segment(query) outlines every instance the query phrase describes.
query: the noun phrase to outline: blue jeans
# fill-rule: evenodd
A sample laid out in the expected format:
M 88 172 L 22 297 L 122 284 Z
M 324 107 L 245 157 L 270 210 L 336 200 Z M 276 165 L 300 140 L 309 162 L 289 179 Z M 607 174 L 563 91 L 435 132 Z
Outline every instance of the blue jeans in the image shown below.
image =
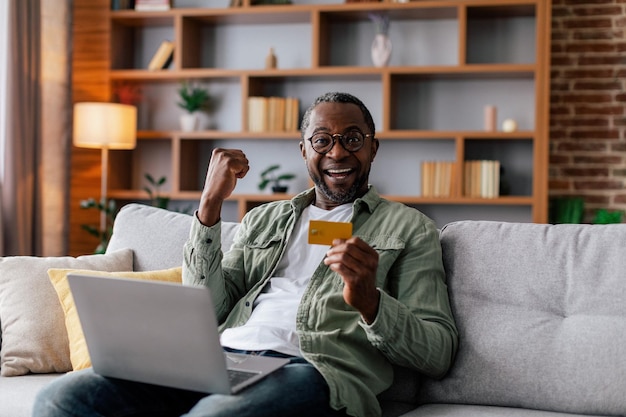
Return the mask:
M 175 416 L 196 417 L 273 417 L 290 416 L 333 417 L 346 416 L 345 412 L 335 411 L 329 407 L 329 387 L 319 372 L 302 358 L 292 357 L 290 363 L 235 395 L 206 394 L 100 376 L 89 369 L 68 373 L 46 386 L 37 396 L 32 417 L 76 417 L 80 416 L 137 417 L 171 417 Z

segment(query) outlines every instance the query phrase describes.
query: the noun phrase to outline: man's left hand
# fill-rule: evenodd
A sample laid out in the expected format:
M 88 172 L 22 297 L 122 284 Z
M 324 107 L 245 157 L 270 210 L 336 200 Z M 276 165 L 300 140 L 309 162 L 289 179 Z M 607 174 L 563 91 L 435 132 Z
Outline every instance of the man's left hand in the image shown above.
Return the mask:
M 378 311 L 379 301 L 379 293 L 376 287 L 376 273 L 378 265 L 378 253 L 364 241 L 356 236 L 346 240 L 338 239 L 334 240 L 332 246 L 327 253 L 324 262 L 329 268 L 340 275 L 344 281 L 343 297 L 346 303 L 359 311 L 366 322 L 370 325 L 375 319 Z

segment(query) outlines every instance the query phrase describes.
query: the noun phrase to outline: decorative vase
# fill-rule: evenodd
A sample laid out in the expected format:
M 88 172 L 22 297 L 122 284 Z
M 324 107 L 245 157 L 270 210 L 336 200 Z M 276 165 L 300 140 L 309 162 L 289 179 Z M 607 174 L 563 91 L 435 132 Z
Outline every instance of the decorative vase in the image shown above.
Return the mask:
M 268 69 L 276 69 L 277 67 L 277 58 L 274 52 L 274 48 L 270 48 L 269 54 L 267 56 L 265 62 L 265 68 Z
M 382 67 L 386 66 L 389 62 L 391 56 L 392 48 L 392 44 L 390 38 L 386 34 L 378 33 L 375 37 L 371 49 L 371 55 L 373 63 L 376 67 Z
M 180 116 L 180 127 L 183 132 L 189 132 L 197 130 L 198 119 L 198 115 L 195 113 L 185 113 Z

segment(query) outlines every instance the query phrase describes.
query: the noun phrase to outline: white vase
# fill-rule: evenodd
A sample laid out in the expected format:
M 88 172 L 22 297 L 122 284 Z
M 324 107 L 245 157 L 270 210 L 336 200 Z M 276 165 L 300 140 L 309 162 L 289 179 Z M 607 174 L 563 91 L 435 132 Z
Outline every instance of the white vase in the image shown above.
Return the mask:
M 196 131 L 198 122 L 198 117 L 196 113 L 185 113 L 180 116 L 180 123 L 181 131 L 187 132 Z
M 373 63 L 376 67 L 382 67 L 386 66 L 389 62 L 391 56 L 392 48 L 392 44 L 390 38 L 386 35 L 381 33 L 377 33 L 375 37 L 371 49 L 371 55 Z

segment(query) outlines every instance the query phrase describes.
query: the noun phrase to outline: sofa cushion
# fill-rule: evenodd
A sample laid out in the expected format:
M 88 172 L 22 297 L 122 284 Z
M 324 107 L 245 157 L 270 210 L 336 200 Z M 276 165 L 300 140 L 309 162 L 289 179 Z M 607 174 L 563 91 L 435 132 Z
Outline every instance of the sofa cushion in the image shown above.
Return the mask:
M 415 408 L 417 401 L 420 383 L 420 377 L 417 372 L 400 366 L 394 366 L 394 379 L 392 385 L 385 391 L 377 396 L 383 412 L 383 417 L 390 417 L 402 415 L 406 412 Z
M 447 404 L 431 404 L 424 405 L 407 413 L 402 415 L 402 417 L 585 417 L 580 414 L 561 413 L 508 407 L 486 406 L 469 405 Z
M 622 415 L 626 409 L 624 382 L 626 378 L 626 236 L 626 225 L 549 225 L 464 221 L 449 224 L 441 232 L 441 242 L 451 301 L 459 332 L 459 349 L 455 363 L 446 378 L 440 381 L 424 380 L 421 393 L 422 401 L 474 404 L 483 404 L 585 414 Z
M 133 248 L 134 256 L 134 271 L 140 271 L 161 270 L 182 265 L 183 247 L 189 236 L 190 227 L 193 219 L 191 215 L 175 212 L 137 203 L 133 203 L 123 206 L 116 217 L 112 235 L 106 252 L 127 248 Z M 222 247 L 224 251 L 230 249 L 234 235 L 238 227 L 238 223 L 222 222 Z
M 46 385 L 63 374 L 56 374 L 33 374 L 17 377 L 0 377 L 0 415 L 3 417 L 32 417 L 32 410 L 35 398 L 38 392 Z
M 126 272 L 111 272 L 65 269 L 49 269 L 48 274 L 61 303 L 65 317 L 65 324 L 69 340 L 70 359 L 73 370 L 83 369 L 91 366 L 91 363 L 86 343 L 75 305 L 67 278 L 68 273 L 98 275 L 96 276 L 119 277 L 136 279 L 153 280 L 178 283 L 182 282 L 181 266 L 169 269 L 156 271 Z
M 14 376 L 29 373 L 65 372 L 71 370 L 67 334 L 64 322 L 64 315 L 56 293 L 48 278 L 47 272 L 48 268 L 69 268 L 111 271 L 132 270 L 132 251 L 127 248 L 104 255 L 89 255 L 78 257 L 34 257 L 20 256 L 0 258 L 0 324 L 2 328 L 2 346 L 0 350 L 0 373 L 4 376 Z

